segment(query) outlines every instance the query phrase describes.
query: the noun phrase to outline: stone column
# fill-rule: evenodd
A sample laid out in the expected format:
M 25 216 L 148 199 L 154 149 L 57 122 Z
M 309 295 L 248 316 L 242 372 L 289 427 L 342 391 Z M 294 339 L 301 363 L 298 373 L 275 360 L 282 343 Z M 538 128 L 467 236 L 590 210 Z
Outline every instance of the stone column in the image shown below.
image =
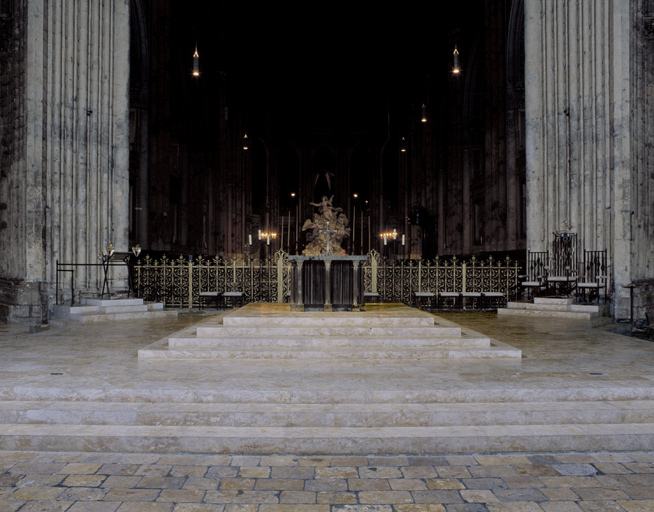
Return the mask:
M 15 155 L 3 182 L 14 184 L 18 193 L 13 202 L 11 216 L 19 237 L 9 243 L 1 238 L 2 247 L 12 247 L 11 252 L 0 255 L 2 276 L 16 279 L 18 288 L 40 287 L 45 292 L 39 307 L 26 312 L 19 296 L 10 307 L 22 312 L 16 315 L 9 314 L 10 320 L 34 323 L 44 321 L 55 300 L 56 261 L 71 263 L 98 263 L 98 251 L 112 242 L 118 251 L 128 251 L 128 202 L 129 198 L 128 157 L 129 0 L 98 2 L 91 0 L 63 0 L 56 2 L 41 0 L 16 1 L 14 11 L 20 17 L 25 29 L 21 42 L 25 49 L 23 78 L 13 93 L 20 97 L 20 113 L 25 119 L 26 127 L 14 126 L 14 136 L 21 141 L 19 153 Z M 97 291 L 102 283 L 101 267 L 87 267 L 76 272 L 75 290 Z M 62 291 L 69 289 L 68 280 Z
M 615 317 L 625 319 L 628 292 L 621 287 L 634 277 L 633 255 L 646 248 L 634 244 L 632 227 L 634 163 L 632 157 L 634 127 L 631 113 L 634 73 L 639 73 L 633 59 L 633 18 L 641 1 L 582 0 L 571 2 L 563 0 L 525 0 L 527 164 L 527 248 L 534 251 L 550 250 L 553 231 L 565 229 L 578 233 L 579 251 L 608 249 L 610 264 L 610 285 L 615 301 Z M 648 108 L 645 101 L 638 108 Z

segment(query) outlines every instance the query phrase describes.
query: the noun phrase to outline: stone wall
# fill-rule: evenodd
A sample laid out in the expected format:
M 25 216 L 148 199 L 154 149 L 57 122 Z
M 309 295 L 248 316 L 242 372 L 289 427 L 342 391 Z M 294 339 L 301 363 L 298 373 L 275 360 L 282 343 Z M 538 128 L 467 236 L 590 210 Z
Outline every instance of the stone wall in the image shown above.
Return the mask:
M 42 322 L 55 302 L 56 261 L 71 263 L 98 263 L 98 251 L 111 241 L 119 250 L 127 250 L 128 183 L 128 104 L 129 0 L 114 0 L 107 2 L 64 0 L 57 2 L 38 0 L 17 0 L 12 3 L 11 22 L 15 29 L 11 48 L 2 47 L 2 59 L 12 63 L 8 88 L 3 83 L 2 101 L 3 148 L 0 203 L 8 206 L 1 212 L 8 228 L 0 229 L 0 278 L 4 278 L 4 316 L 13 321 Z M 87 267 L 76 273 L 76 290 L 97 289 L 101 277 L 97 267 Z M 5 157 L 4 143 L 8 136 L 11 141 L 11 155 Z M 33 304 L 38 296 L 41 304 Z

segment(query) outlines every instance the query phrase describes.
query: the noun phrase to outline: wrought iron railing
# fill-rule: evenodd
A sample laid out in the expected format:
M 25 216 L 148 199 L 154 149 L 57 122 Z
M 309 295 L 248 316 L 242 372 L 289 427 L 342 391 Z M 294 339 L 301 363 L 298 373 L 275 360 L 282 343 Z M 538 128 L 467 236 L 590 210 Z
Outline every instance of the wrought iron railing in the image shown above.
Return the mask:
M 136 296 L 149 300 L 164 302 L 165 306 L 180 307 L 195 307 L 200 305 L 200 292 L 243 291 L 246 302 L 289 302 L 291 266 L 286 252 L 280 250 L 267 260 L 259 260 L 238 258 L 224 259 L 219 257 L 212 259 L 199 258 L 195 260 L 161 258 L 157 260 L 147 257 L 139 259 L 133 268 L 133 286 Z M 508 258 L 503 261 L 470 259 L 466 260 L 437 258 L 433 260 L 404 259 L 400 260 L 384 258 L 374 250 L 369 253 L 363 267 L 365 291 L 377 294 L 382 302 L 412 303 L 416 292 L 501 292 L 507 300 L 514 300 L 518 296 L 520 267 Z

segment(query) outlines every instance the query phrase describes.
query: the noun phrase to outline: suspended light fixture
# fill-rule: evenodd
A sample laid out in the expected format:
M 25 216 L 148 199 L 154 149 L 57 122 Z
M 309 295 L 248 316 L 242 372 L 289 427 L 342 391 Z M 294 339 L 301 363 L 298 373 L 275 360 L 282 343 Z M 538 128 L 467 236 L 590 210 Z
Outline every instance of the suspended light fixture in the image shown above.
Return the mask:
M 421 122 L 426 123 L 427 121 L 427 111 L 425 103 L 424 105 L 423 103 L 422 108 Z
M 403 138 L 402 136 L 400 146 L 400 151 L 402 152 L 406 152 L 407 150 L 406 140 L 404 136 Z
M 243 150 L 248 150 L 249 148 L 249 141 L 247 133 L 246 133 L 243 138 Z
M 194 77 L 198 77 L 200 76 L 199 67 L 199 55 L 197 49 L 197 43 L 196 45 L 195 52 L 193 55 L 193 65 L 192 76 Z
M 460 65 L 460 58 L 459 60 L 460 55 L 456 45 L 455 46 L 453 54 L 453 66 L 452 73 L 456 75 L 460 74 L 461 70 Z

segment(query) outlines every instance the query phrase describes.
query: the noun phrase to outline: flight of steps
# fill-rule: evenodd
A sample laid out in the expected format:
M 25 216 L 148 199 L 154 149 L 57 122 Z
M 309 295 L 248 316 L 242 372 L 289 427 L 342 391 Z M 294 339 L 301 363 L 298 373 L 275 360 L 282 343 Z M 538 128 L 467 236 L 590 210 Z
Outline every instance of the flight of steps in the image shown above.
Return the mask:
M 151 318 L 159 318 L 177 316 L 177 310 L 164 310 L 164 303 L 145 303 L 143 299 L 115 298 L 111 299 L 89 298 L 82 298 L 82 305 L 69 306 L 59 305 L 55 306 L 54 318 L 50 320 L 50 324 L 55 325 L 69 321 L 83 322 L 118 321 Z
M 413 308 L 401 305 L 371 306 L 364 312 L 293 312 L 288 304 L 250 304 L 223 316 L 219 315 L 188 328 L 138 351 L 140 360 L 173 359 L 273 359 L 382 360 L 460 359 L 521 358 L 520 350 L 470 330 L 464 331 L 458 325 Z
M 585 389 L 566 390 L 564 400 L 551 390 L 535 390 L 531 393 L 510 393 L 506 390 L 452 390 L 437 400 L 404 392 L 381 393 L 377 400 L 367 401 L 314 388 L 306 391 L 301 402 L 287 402 L 247 390 L 231 390 L 218 400 L 201 393 L 163 391 L 150 394 L 142 390 L 115 390 L 112 400 L 77 396 L 73 399 L 47 399 L 60 390 L 50 389 L 21 398 L 19 389 L 11 397 L 5 392 L 0 403 L 0 450 L 147 452 L 158 453 L 295 454 L 299 455 L 350 454 L 424 454 L 522 452 L 614 451 L 651 450 L 654 437 L 654 396 L 643 397 L 634 390 L 615 397 L 615 390 L 589 393 Z
M 608 316 L 608 304 L 577 304 L 574 297 L 559 298 L 555 297 L 535 297 L 532 302 L 509 302 L 506 308 L 501 308 L 497 310 L 498 315 L 529 316 L 559 318 L 573 319 L 587 322 L 589 326 L 596 326 L 611 322 L 611 320 Z

